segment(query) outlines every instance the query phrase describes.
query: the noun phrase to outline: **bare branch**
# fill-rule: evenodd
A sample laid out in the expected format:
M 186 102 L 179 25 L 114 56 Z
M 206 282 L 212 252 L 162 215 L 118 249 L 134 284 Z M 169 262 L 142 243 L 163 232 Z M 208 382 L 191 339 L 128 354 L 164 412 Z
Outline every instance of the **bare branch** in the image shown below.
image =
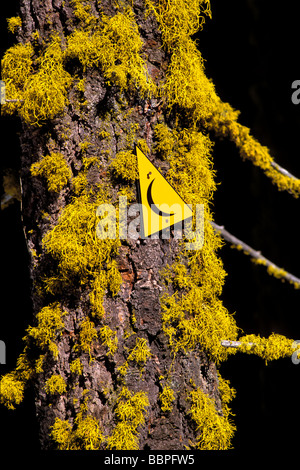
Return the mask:
M 223 347 L 234 348 L 239 348 L 243 343 L 240 341 L 223 340 L 222 339 L 221 344 Z M 256 344 L 254 343 L 250 342 L 246 344 L 249 346 L 252 347 Z
M 299 180 L 300 179 L 296 177 L 284 168 L 279 165 L 279 164 L 274 161 L 272 161 L 271 164 L 272 167 L 285 176 L 287 176 L 287 177 L 295 180 Z
M 286 280 L 296 288 L 300 288 L 300 278 L 299 278 L 279 267 L 274 263 L 269 260 L 261 254 L 261 252 L 254 249 L 244 242 L 233 235 L 224 228 L 224 226 L 217 225 L 217 224 L 211 221 L 211 224 L 215 230 L 215 231 L 219 232 L 226 241 L 232 244 L 233 247 L 239 250 L 242 250 L 244 254 L 249 255 L 255 263 L 263 265 L 267 267 L 267 272 L 277 278 L 284 280 Z

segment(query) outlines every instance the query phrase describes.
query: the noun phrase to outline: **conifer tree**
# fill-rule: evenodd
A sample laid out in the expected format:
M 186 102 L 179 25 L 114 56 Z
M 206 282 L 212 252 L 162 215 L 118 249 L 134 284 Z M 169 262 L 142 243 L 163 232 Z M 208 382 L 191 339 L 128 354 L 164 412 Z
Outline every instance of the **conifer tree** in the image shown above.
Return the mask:
M 17 15 L 8 19 L 8 29 L 17 36 L 15 44 L 6 51 L 2 60 L 2 78 L 6 86 L 6 100 L 1 111 L 20 120 L 22 222 L 30 257 L 31 294 L 33 315 L 24 335 L 24 348 L 14 370 L 3 376 L 0 383 L 0 402 L 11 410 L 20 404 L 27 386 L 34 390 L 41 449 L 127 450 L 230 449 L 236 428 L 229 405 L 236 392 L 220 373 L 220 365 L 238 351 L 257 355 L 266 361 L 293 355 L 294 340 L 276 333 L 264 338 L 257 334 L 241 336 L 232 312 L 228 311 L 220 298 L 226 274 L 219 253 L 224 238 L 265 266 L 270 274 L 288 280 L 292 287 L 299 288 L 300 281 L 236 238 L 213 220 L 212 205 L 216 184 L 213 163 L 213 142 L 219 138 L 230 139 L 237 147 L 241 156 L 261 168 L 278 189 L 299 197 L 300 181 L 276 163 L 267 148 L 262 146 L 238 120 L 238 112 L 220 99 L 211 80 L 207 78 L 202 55 L 194 38 L 211 15 L 210 0 L 56 0 L 52 2 L 20 0 Z M 173 235 L 167 239 L 99 238 L 97 229 L 101 216 L 98 209 L 101 204 L 112 204 L 120 216 L 119 197 L 126 197 L 129 205 L 137 202 L 136 181 L 138 177 L 135 143 L 187 203 L 204 206 L 204 244 L 197 249 L 189 249 Z

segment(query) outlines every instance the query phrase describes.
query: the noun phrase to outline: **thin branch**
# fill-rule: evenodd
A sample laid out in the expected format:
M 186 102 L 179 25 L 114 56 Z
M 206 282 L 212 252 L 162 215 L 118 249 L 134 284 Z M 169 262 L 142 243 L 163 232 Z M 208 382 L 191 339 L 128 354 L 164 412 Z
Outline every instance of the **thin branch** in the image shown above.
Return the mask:
M 5 99 L 5 102 L 11 103 L 20 102 L 24 102 L 24 100 L 20 99 Z
M 223 227 L 225 226 L 220 226 L 213 222 L 211 224 L 215 230 L 220 233 L 225 240 L 233 245 L 236 249 L 241 250 L 252 258 L 255 263 L 265 265 L 269 274 L 275 276 L 273 277 L 280 278 L 286 280 L 290 283 L 296 288 L 300 288 L 300 278 L 299 278 L 279 267 L 274 263 L 269 260 L 261 254 L 261 252 L 254 249 L 247 244 L 230 233 Z
M 299 181 L 299 178 L 298 178 L 292 174 L 284 168 L 279 165 L 279 164 L 274 161 L 272 161 L 271 164 L 272 167 L 285 176 L 286 176 L 292 179 Z
M 223 340 L 222 339 L 221 344 L 223 347 L 234 348 L 239 348 L 243 343 L 240 341 Z M 250 342 L 246 344 L 251 347 L 255 346 L 255 343 Z

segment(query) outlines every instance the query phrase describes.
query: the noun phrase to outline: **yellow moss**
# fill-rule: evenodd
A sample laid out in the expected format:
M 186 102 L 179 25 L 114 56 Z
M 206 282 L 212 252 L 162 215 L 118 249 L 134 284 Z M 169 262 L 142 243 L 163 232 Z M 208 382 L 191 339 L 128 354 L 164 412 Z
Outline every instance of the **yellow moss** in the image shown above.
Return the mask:
M 125 363 L 120 367 L 119 368 L 121 375 L 125 375 L 127 372 L 129 365 L 131 361 L 135 362 L 142 372 L 142 368 L 145 364 L 147 360 L 151 357 L 151 351 L 148 345 L 146 340 L 143 338 L 137 338 L 136 340 L 136 344 L 132 350 L 130 352 Z
M 17 32 L 18 28 L 20 28 L 22 25 L 22 21 L 20 17 L 18 16 L 14 17 L 12 17 L 7 19 L 8 27 L 8 31 L 14 34 L 15 33 Z
M 172 51 L 172 46 L 186 37 L 195 34 L 202 26 L 205 20 L 205 16 L 211 17 L 210 0 L 173 0 L 167 3 L 163 0 L 154 1 L 150 0 L 145 0 L 149 10 L 154 13 L 159 23 L 165 45 Z
M 72 83 L 72 76 L 64 69 L 63 62 L 63 54 L 59 37 L 56 35 L 48 45 L 44 53 L 37 60 L 39 67 L 37 72 L 29 76 L 23 93 L 24 103 L 20 110 L 20 114 L 27 123 L 34 125 L 42 125 L 47 119 L 52 119 L 63 112 L 67 102 L 67 92 Z
M 267 272 L 271 275 L 279 279 L 282 279 L 287 273 L 284 269 L 275 267 L 275 266 L 270 265 L 269 267 L 268 265 Z
M 86 416 L 86 417 L 77 421 L 77 427 L 74 438 L 80 441 L 80 444 L 74 447 L 86 450 L 98 450 L 101 444 L 105 440 L 100 429 L 99 423 L 95 417 L 90 416 Z
M 15 405 L 17 405 L 21 403 L 23 399 L 25 383 L 21 381 L 16 378 L 16 374 L 13 372 L 5 375 L 1 377 L 0 384 L 0 403 L 5 405 L 7 408 L 12 410 L 15 409 Z
M 63 377 L 59 375 L 53 375 L 46 381 L 45 385 L 45 389 L 47 394 L 53 395 L 57 394 L 61 395 L 66 392 L 67 386 L 65 381 Z
M 91 360 L 92 358 L 91 350 L 92 344 L 97 338 L 97 331 L 96 331 L 94 323 L 92 322 L 87 318 L 81 323 L 80 327 L 79 336 L 79 347 L 81 351 L 90 353 L 89 354 Z
M 89 142 L 81 142 L 79 145 L 82 153 L 85 153 L 90 146 L 92 144 Z
M 150 404 L 147 395 L 143 392 L 132 393 L 128 389 L 124 387 L 121 392 L 118 398 L 115 410 L 115 415 L 118 422 L 111 435 L 107 440 L 107 450 L 139 450 L 137 431 L 138 431 L 138 427 L 144 425 L 146 409 Z
M 217 412 L 214 401 L 199 388 L 199 389 L 191 391 L 188 395 L 188 399 L 191 403 L 191 407 L 189 413 L 192 419 L 195 423 L 198 436 L 194 445 L 197 449 L 204 450 L 226 450 L 231 448 L 231 441 L 234 434 L 235 428 L 228 415 L 228 408 L 225 414 L 223 410 L 223 416 Z
M 81 375 L 83 371 L 83 366 L 80 360 L 80 358 L 77 358 L 71 362 L 70 367 L 70 371 L 71 373 Z
M 100 320 L 104 315 L 103 300 L 104 296 L 107 286 L 107 277 L 105 271 L 101 270 L 95 277 L 92 283 L 92 289 L 89 296 L 90 301 L 92 308 L 92 315 L 98 317 Z
M 118 293 L 120 289 L 122 282 L 122 278 L 120 273 L 118 269 L 117 262 L 113 259 L 109 268 L 106 273 L 107 285 L 110 292 L 112 296 L 116 296 Z
M 134 182 L 138 177 L 137 161 L 136 156 L 132 150 L 124 150 L 126 151 L 121 151 L 117 153 L 115 158 L 110 165 L 110 167 L 115 175 L 120 177 L 126 181 L 130 182 Z
M 236 394 L 236 392 L 234 388 L 230 387 L 230 382 L 222 377 L 221 376 L 219 372 L 218 373 L 219 387 L 218 387 L 220 395 L 221 400 L 223 405 L 227 405 L 229 403 L 235 398 Z
M 32 176 L 41 176 L 45 178 L 47 182 L 48 189 L 49 191 L 58 192 L 66 185 L 72 176 L 72 173 L 62 154 L 58 153 L 52 153 L 49 155 L 44 156 L 41 160 L 37 162 L 32 164 L 31 168 L 31 172 Z
M 272 360 L 277 360 L 280 358 L 291 357 L 293 353 L 293 340 L 289 339 L 282 335 L 272 333 L 268 338 L 264 338 L 253 334 L 244 336 L 238 339 L 243 344 L 239 347 L 239 351 L 250 354 L 254 354 L 264 359 L 266 363 Z
M 140 54 L 143 45 L 133 13 L 131 9 L 126 9 L 123 14 L 120 12 L 110 18 L 102 14 L 101 22 L 96 31 L 92 33 L 88 30 L 76 30 L 69 36 L 66 54 L 69 58 L 77 57 L 85 69 L 88 67 L 102 67 L 103 72 L 108 84 L 114 84 L 124 89 L 127 85 L 138 87 L 140 93 L 151 93 L 155 88 L 153 83 L 148 74 L 146 66 L 144 61 Z
M 172 411 L 173 407 L 173 403 L 175 399 L 175 395 L 174 392 L 169 385 L 166 385 L 163 389 L 159 396 L 159 399 L 161 403 L 161 410 L 164 412 L 168 411 Z
M 204 244 L 201 250 L 188 251 L 182 248 L 174 264 L 163 271 L 162 276 L 168 284 L 172 282 L 175 294 L 171 296 L 166 293 L 161 297 L 163 330 L 169 339 L 170 345 L 174 353 L 180 349 L 189 350 L 199 346 L 205 349 L 212 358 L 218 362 L 227 358 L 227 352 L 221 346 L 220 340 L 237 336 L 237 328 L 234 320 L 217 297 L 222 291 L 225 275 L 221 260 L 217 256 L 216 252 L 221 245 L 221 239 L 213 230 L 209 221 L 211 217 L 209 203 L 215 190 L 214 175 L 211 158 L 212 144 L 209 137 L 193 129 L 171 130 L 164 124 L 158 124 L 155 129 L 156 147 L 162 157 L 168 160 L 170 168 L 167 174 L 168 179 L 187 203 L 198 204 L 204 204 Z
M 103 345 L 107 346 L 108 350 L 107 355 L 109 355 L 113 356 L 115 353 L 117 349 L 118 345 L 118 339 L 115 331 L 112 330 L 106 325 L 100 329 L 99 334 L 101 340 Z
M 37 326 L 33 327 L 30 327 L 26 330 L 27 334 L 24 339 L 28 343 L 33 340 L 38 347 L 42 349 L 48 348 L 56 359 L 58 356 L 58 350 L 56 345 L 54 341 L 57 335 L 64 328 L 64 324 L 62 320 L 63 313 L 59 304 L 57 303 L 53 303 L 48 306 L 45 306 L 37 315 Z
M 98 450 L 101 444 L 104 440 L 98 421 L 93 417 L 89 415 L 83 418 L 81 412 L 75 420 L 75 427 L 72 431 L 72 425 L 67 421 L 56 418 L 51 430 L 51 436 L 54 442 L 56 442 L 58 450 Z
M 62 211 L 57 225 L 47 233 L 43 240 L 43 244 L 47 251 L 57 260 L 59 277 L 54 277 L 53 282 L 49 277 L 45 282 L 46 286 L 52 293 L 63 283 L 67 284 L 76 276 L 81 284 L 90 284 L 91 289 L 90 294 L 91 311 L 92 315 L 101 319 L 105 313 L 102 304 L 105 293 L 109 293 L 114 296 L 118 293 L 122 280 L 116 262 L 113 258 L 117 254 L 120 243 L 120 239 L 99 239 L 96 234 L 96 227 L 99 219 L 96 214 L 98 205 L 107 201 L 107 192 L 100 188 L 96 195 L 87 192 L 87 188 L 83 188 L 81 194 Z M 85 172 L 92 163 L 99 164 L 98 159 L 86 158 L 83 162 Z
M 162 34 L 162 38 L 165 46 L 172 54 L 166 76 L 166 81 L 163 87 L 163 92 L 166 97 L 169 106 L 179 105 L 183 109 L 191 114 L 194 123 L 200 120 L 206 120 L 211 116 L 216 95 L 213 84 L 206 76 L 204 72 L 204 66 L 202 56 L 191 36 L 201 27 L 204 20 L 204 15 L 210 15 L 210 2 L 205 0 L 204 1 L 194 0 L 190 1 L 184 0 L 175 0 L 166 4 L 162 1 L 154 2 L 147 0 L 148 8 L 154 12 L 158 20 Z
M 160 152 L 167 158 L 173 154 L 173 150 L 177 140 L 177 136 L 166 124 L 162 123 L 158 123 L 154 129 L 154 135 L 156 139 L 155 145 L 155 149 Z
M 97 20 L 97 17 L 91 13 L 91 5 L 87 4 L 88 5 L 84 5 L 82 0 L 71 0 L 70 3 L 73 6 L 74 10 L 74 14 L 77 19 L 84 27 L 92 27 L 96 24 Z
M 65 207 L 61 214 L 57 225 L 44 236 L 43 241 L 43 246 L 58 262 L 59 271 L 67 283 L 70 276 L 79 276 L 82 283 L 85 283 L 89 274 L 95 279 L 97 273 L 103 267 L 105 262 L 110 261 L 112 256 L 117 253 L 118 248 L 120 244 L 120 240 L 116 239 L 99 239 L 96 235 L 96 227 L 98 220 L 96 213 L 98 205 L 107 201 L 100 188 L 94 200 L 85 193 L 74 199 L 74 201 Z
M 40 37 L 40 34 L 38 30 L 37 30 L 33 32 L 31 36 L 33 40 L 34 43 L 37 43 Z
M 168 102 L 169 106 L 179 105 L 182 108 L 190 113 L 194 122 L 205 121 L 210 118 L 213 112 L 216 97 L 213 83 L 206 77 L 204 69 L 203 59 L 200 52 L 192 40 L 189 38 L 181 42 L 176 51 L 173 52 L 169 67 L 167 74 L 167 79 L 164 87 L 164 91 L 168 98 Z
M 87 180 L 87 176 L 85 172 L 80 172 L 76 177 L 72 179 L 72 188 L 75 194 L 75 195 L 79 195 L 83 192 L 84 192 L 86 188 L 88 183 Z
M 218 100 L 214 113 L 207 124 L 209 129 L 213 130 L 217 136 L 222 138 L 227 137 L 235 143 L 239 151 L 242 158 L 251 160 L 254 165 L 261 168 L 277 187 L 279 191 L 286 190 L 291 193 L 295 198 L 299 197 L 300 191 L 300 179 L 289 177 L 276 170 L 276 166 L 268 148 L 260 144 L 250 133 L 250 129 L 242 125 L 237 122 L 239 112 L 235 110 L 227 103 L 222 103 L 221 100 Z
M 50 435 L 52 439 L 56 442 L 58 450 L 70 450 L 70 446 L 71 438 L 72 427 L 70 423 L 69 422 L 65 420 L 61 420 L 60 418 L 56 417 L 55 421 L 51 428 L 51 433 Z
M 24 99 L 24 94 L 25 86 L 29 78 L 33 71 L 33 62 L 32 58 L 34 54 L 34 49 L 30 43 L 24 44 L 17 44 L 8 49 L 5 53 L 2 60 L 1 65 L 2 79 L 5 83 L 6 87 L 6 98 L 9 99 L 20 100 Z M 13 103 L 6 103 L 1 106 L 4 113 L 11 114 L 20 109 L 22 105 L 20 101 Z

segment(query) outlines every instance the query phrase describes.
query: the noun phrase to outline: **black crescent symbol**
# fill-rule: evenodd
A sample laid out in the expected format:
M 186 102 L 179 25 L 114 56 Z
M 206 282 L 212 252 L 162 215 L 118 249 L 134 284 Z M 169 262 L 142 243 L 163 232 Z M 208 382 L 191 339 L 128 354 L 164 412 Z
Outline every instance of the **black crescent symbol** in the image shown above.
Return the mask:
M 155 177 L 151 182 L 148 187 L 147 194 L 147 200 L 150 207 L 153 212 L 160 216 L 169 217 L 175 215 L 175 213 L 174 212 L 170 213 L 167 213 L 160 210 L 155 204 L 152 197 L 152 186 L 155 179 Z

